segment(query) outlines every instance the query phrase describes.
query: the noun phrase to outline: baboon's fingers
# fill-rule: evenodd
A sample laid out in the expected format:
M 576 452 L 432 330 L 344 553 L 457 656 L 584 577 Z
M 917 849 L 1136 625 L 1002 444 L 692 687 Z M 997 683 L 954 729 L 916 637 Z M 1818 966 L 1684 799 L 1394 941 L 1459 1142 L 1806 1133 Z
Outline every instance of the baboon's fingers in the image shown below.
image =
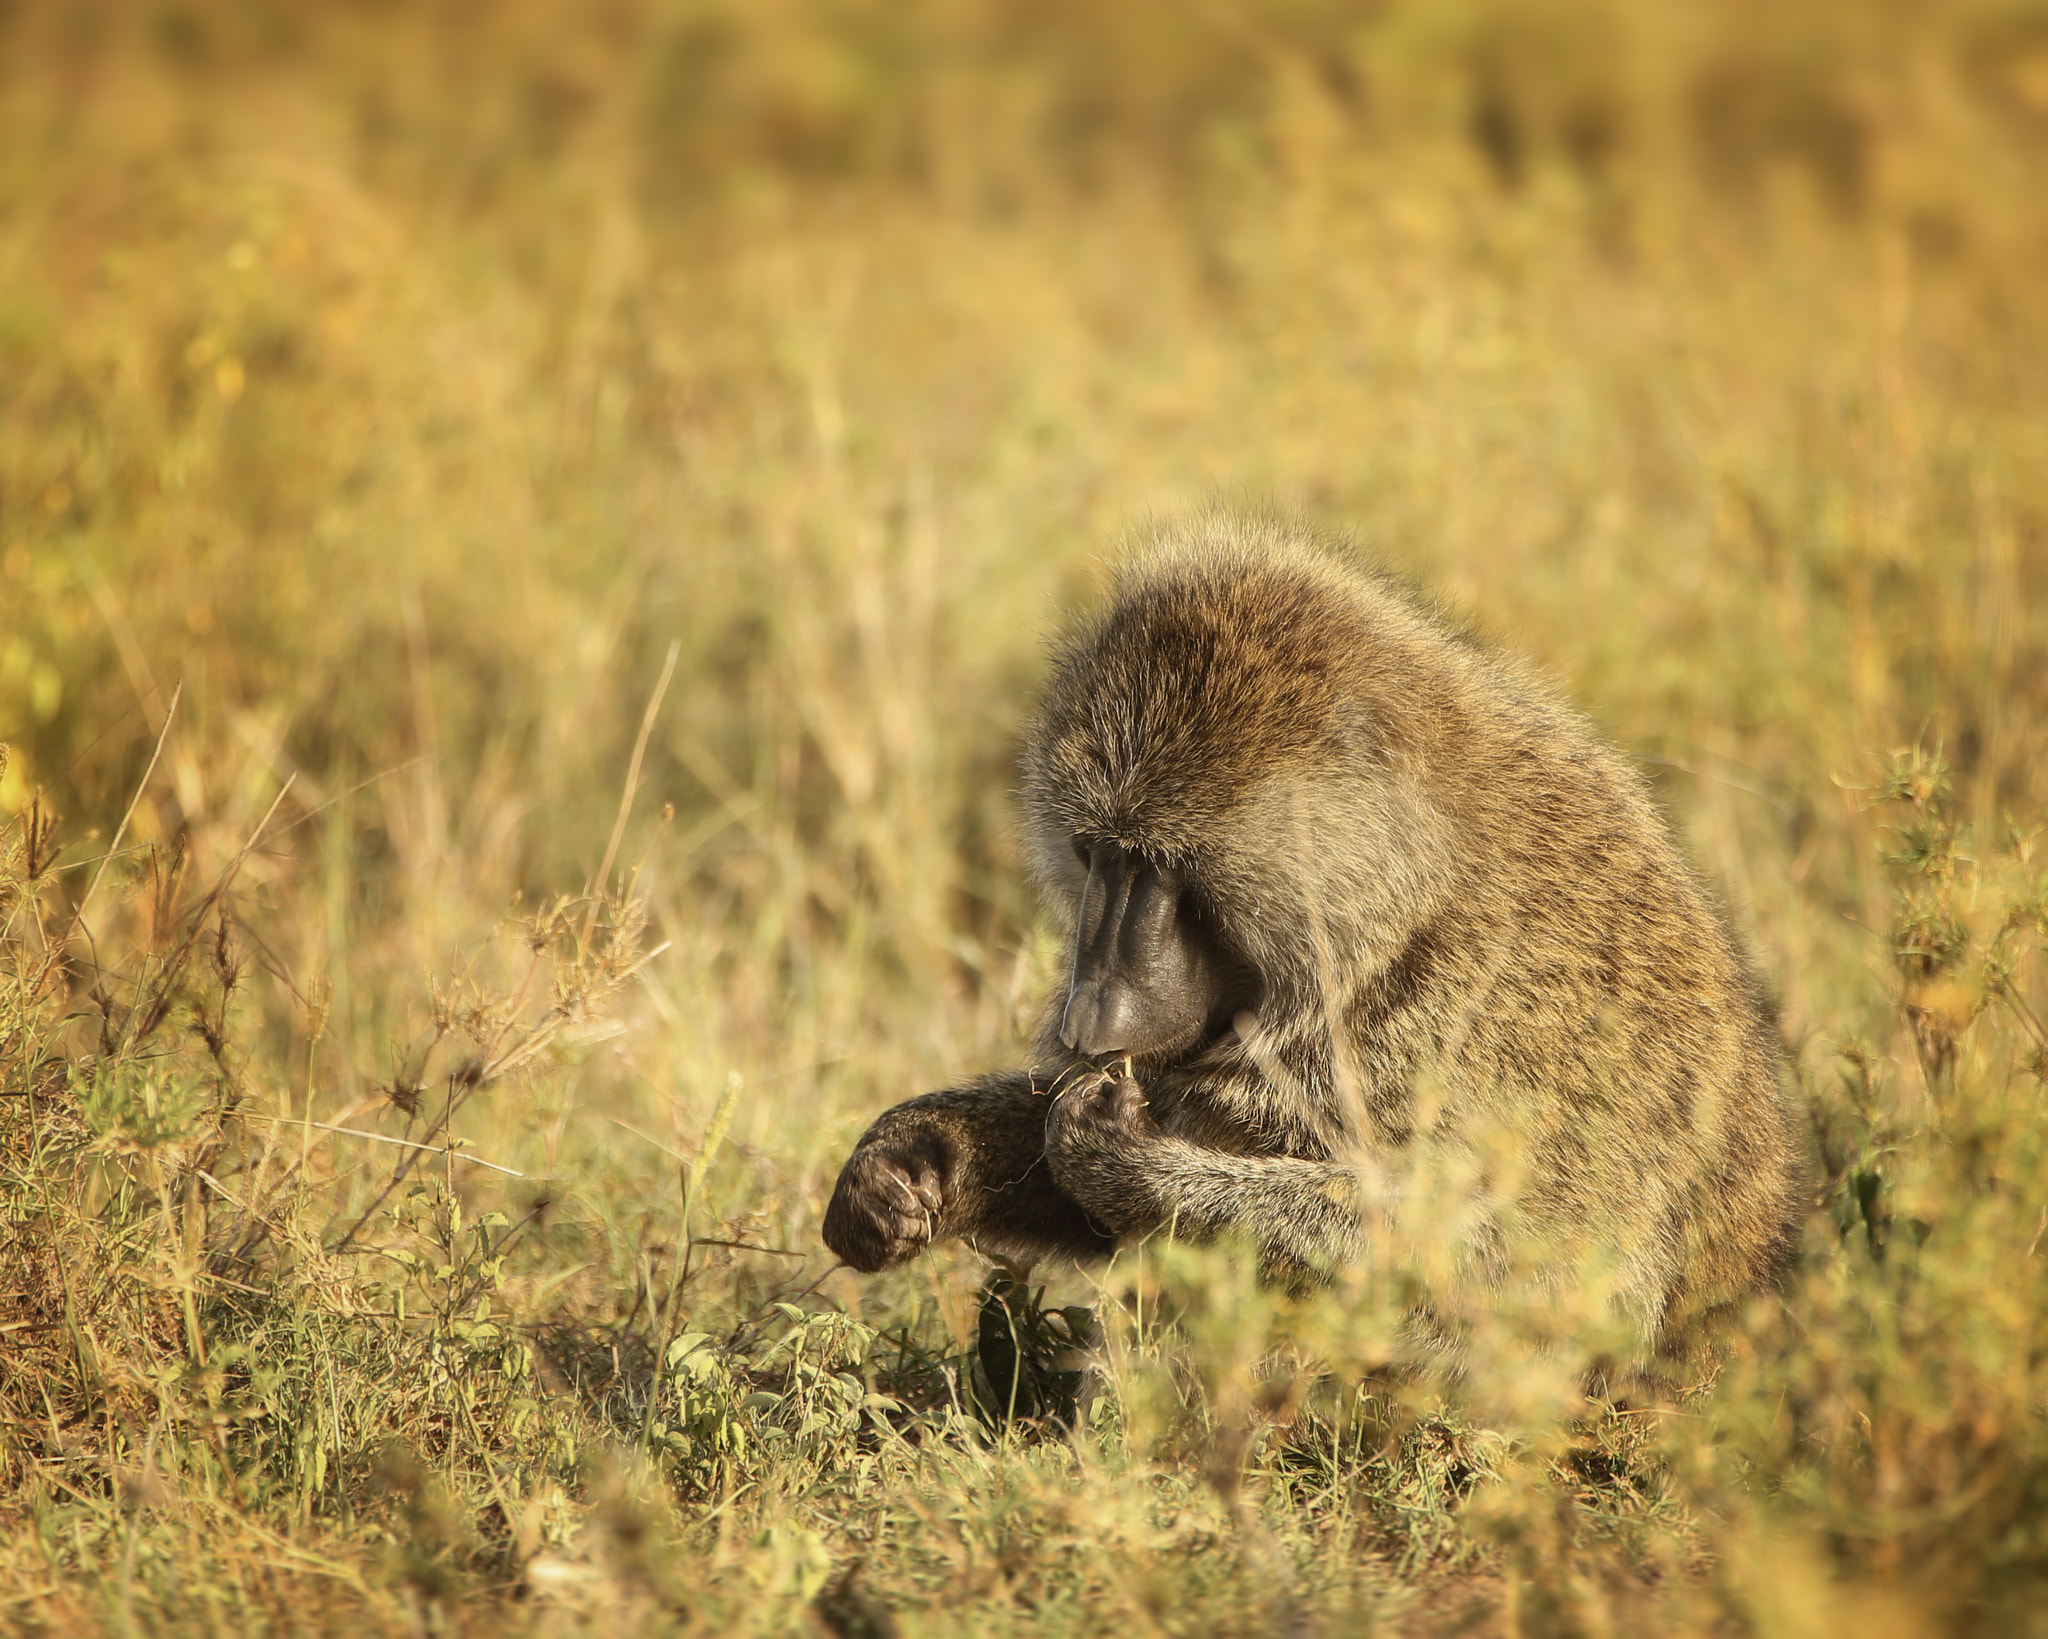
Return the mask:
M 1126 1075 L 1106 1087 L 1104 1095 L 1110 1112 L 1119 1122 L 1134 1123 L 1142 1119 L 1149 1103 L 1136 1079 Z
M 920 1252 L 935 1238 L 943 1209 L 943 1192 L 936 1174 L 926 1165 L 869 1149 L 856 1152 L 841 1173 L 825 1216 L 822 1235 L 830 1249 L 855 1269 L 871 1273 L 895 1266 Z
M 914 1218 L 921 1216 L 927 1220 L 935 1220 L 943 1207 L 943 1196 L 936 1177 L 921 1172 L 913 1176 L 891 1166 L 890 1177 L 893 1185 L 900 1192 L 909 1215 Z
M 1057 1102 L 1048 1113 L 1047 1146 L 1055 1152 L 1077 1149 L 1125 1149 L 1156 1136 L 1159 1130 L 1150 1113 L 1143 1089 L 1135 1079 L 1105 1074 L 1079 1084 Z

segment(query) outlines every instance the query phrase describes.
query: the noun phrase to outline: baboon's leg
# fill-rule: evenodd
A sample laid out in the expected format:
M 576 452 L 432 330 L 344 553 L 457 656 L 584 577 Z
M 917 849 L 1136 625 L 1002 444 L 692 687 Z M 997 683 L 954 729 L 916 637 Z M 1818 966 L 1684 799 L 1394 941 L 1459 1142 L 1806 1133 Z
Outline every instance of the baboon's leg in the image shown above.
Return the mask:
M 993 1074 L 963 1088 L 932 1093 L 892 1107 L 873 1123 L 843 1168 L 824 1219 L 824 1239 L 833 1252 L 857 1269 L 870 1273 L 899 1264 L 938 1240 L 964 1236 L 989 1252 L 1029 1259 L 1060 1253 L 1077 1259 L 1108 1255 L 1115 1237 L 1058 1188 L 1044 1155 L 1047 1098 L 1024 1072 Z
M 1357 1172 L 1346 1165 L 1286 1157 L 1250 1157 L 1209 1149 L 1164 1132 L 1151 1117 L 1136 1081 L 1104 1079 L 1078 1084 L 1058 1096 L 1047 1118 L 1046 1152 L 1055 1180 L 1090 1216 L 1120 1235 L 1139 1236 L 1164 1228 L 1181 1239 L 1202 1242 L 1229 1234 L 1242 1235 L 1258 1248 L 1263 1274 L 1292 1288 L 1314 1285 L 1355 1251 L 1360 1237 Z

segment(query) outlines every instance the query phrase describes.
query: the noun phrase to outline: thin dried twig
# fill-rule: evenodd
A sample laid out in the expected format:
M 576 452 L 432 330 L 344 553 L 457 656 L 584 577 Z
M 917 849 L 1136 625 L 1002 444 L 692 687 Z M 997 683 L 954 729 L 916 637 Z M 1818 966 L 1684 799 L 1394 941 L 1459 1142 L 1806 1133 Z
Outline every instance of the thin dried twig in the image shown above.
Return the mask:
M 73 914 L 70 931 L 74 934 L 80 925 L 102 879 L 107 865 L 119 851 L 127 829 L 158 762 L 182 695 L 182 681 L 174 692 L 145 770 L 135 789 L 112 840 Z M 58 948 L 69 944 L 68 935 Z
M 679 657 L 680 643 L 679 639 L 670 644 L 661 674 L 644 711 L 629 764 L 619 807 L 600 869 L 593 885 L 593 892 L 583 928 L 583 939 L 587 942 L 595 922 L 598 907 L 609 888 L 610 875 L 637 790 L 644 754 L 661 705 Z
M 300 1117 L 270 1115 L 243 1111 L 243 1119 L 293 1126 L 306 1126 L 333 1133 L 411 1150 L 440 1155 L 450 1155 L 511 1177 L 525 1179 L 528 1174 L 483 1158 L 464 1149 L 457 1143 L 438 1145 L 417 1142 L 388 1135 Z

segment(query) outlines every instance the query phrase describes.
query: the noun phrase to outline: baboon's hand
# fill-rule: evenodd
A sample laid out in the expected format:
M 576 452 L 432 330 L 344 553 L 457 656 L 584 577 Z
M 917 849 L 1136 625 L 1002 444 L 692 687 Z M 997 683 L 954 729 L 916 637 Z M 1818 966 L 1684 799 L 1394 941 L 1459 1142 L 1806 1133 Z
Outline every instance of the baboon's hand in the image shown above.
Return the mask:
M 844 1165 L 824 1218 L 823 1237 L 828 1247 L 855 1270 L 871 1273 L 893 1267 L 918 1254 L 937 1237 L 945 1205 L 945 1152 L 936 1134 L 913 1129 L 866 1138 Z
M 1120 1193 L 1143 1171 L 1142 1155 L 1165 1138 L 1150 1112 L 1142 1090 L 1134 1078 L 1103 1077 L 1079 1082 L 1053 1096 L 1046 1123 L 1046 1156 L 1060 1185 L 1087 1206 L 1106 1189 Z

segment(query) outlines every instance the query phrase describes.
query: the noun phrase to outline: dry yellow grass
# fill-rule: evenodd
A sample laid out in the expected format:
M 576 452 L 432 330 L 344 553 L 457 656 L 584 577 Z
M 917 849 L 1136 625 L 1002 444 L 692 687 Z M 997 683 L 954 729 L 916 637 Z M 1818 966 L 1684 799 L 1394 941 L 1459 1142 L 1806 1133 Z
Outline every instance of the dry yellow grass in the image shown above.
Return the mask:
M 31 1 L 0 16 L 0 1204 L 0 1624 L 27 1631 L 1276 1632 L 2034 1632 L 2048 1571 L 2041 937 L 2048 735 L 2048 11 L 2011 0 L 1809 5 L 909 3 L 79 6 Z M 829 1272 L 816 1221 L 842 1151 L 878 1106 L 1015 1054 L 1049 960 L 1008 839 L 1010 754 L 1049 633 L 1132 522 L 1220 497 L 1272 502 L 1355 537 L 1546 667 L 1634 753 L 1753 938 L 1777 989 L 1825 1165 L 1804 1264 L 1783 1305 L 1749 1317 L 1717 1385 L 1672 1417 L 1498 1428 L 1419 1386 L 1358 1385 L 1359 1315 L 1277 1309 L 1203 1258 L 1120 1270 L 1103 1290 L 1109 1381 L 1075 1440 L 983 1434 L 971 1411 L 977 1267 L 953 1253 L 872 1283 Z M 594 882 L 670 645 L 609 899 L 559 904 Z M 1317 1361 L 1311 1417 L 1277 1427 Z

